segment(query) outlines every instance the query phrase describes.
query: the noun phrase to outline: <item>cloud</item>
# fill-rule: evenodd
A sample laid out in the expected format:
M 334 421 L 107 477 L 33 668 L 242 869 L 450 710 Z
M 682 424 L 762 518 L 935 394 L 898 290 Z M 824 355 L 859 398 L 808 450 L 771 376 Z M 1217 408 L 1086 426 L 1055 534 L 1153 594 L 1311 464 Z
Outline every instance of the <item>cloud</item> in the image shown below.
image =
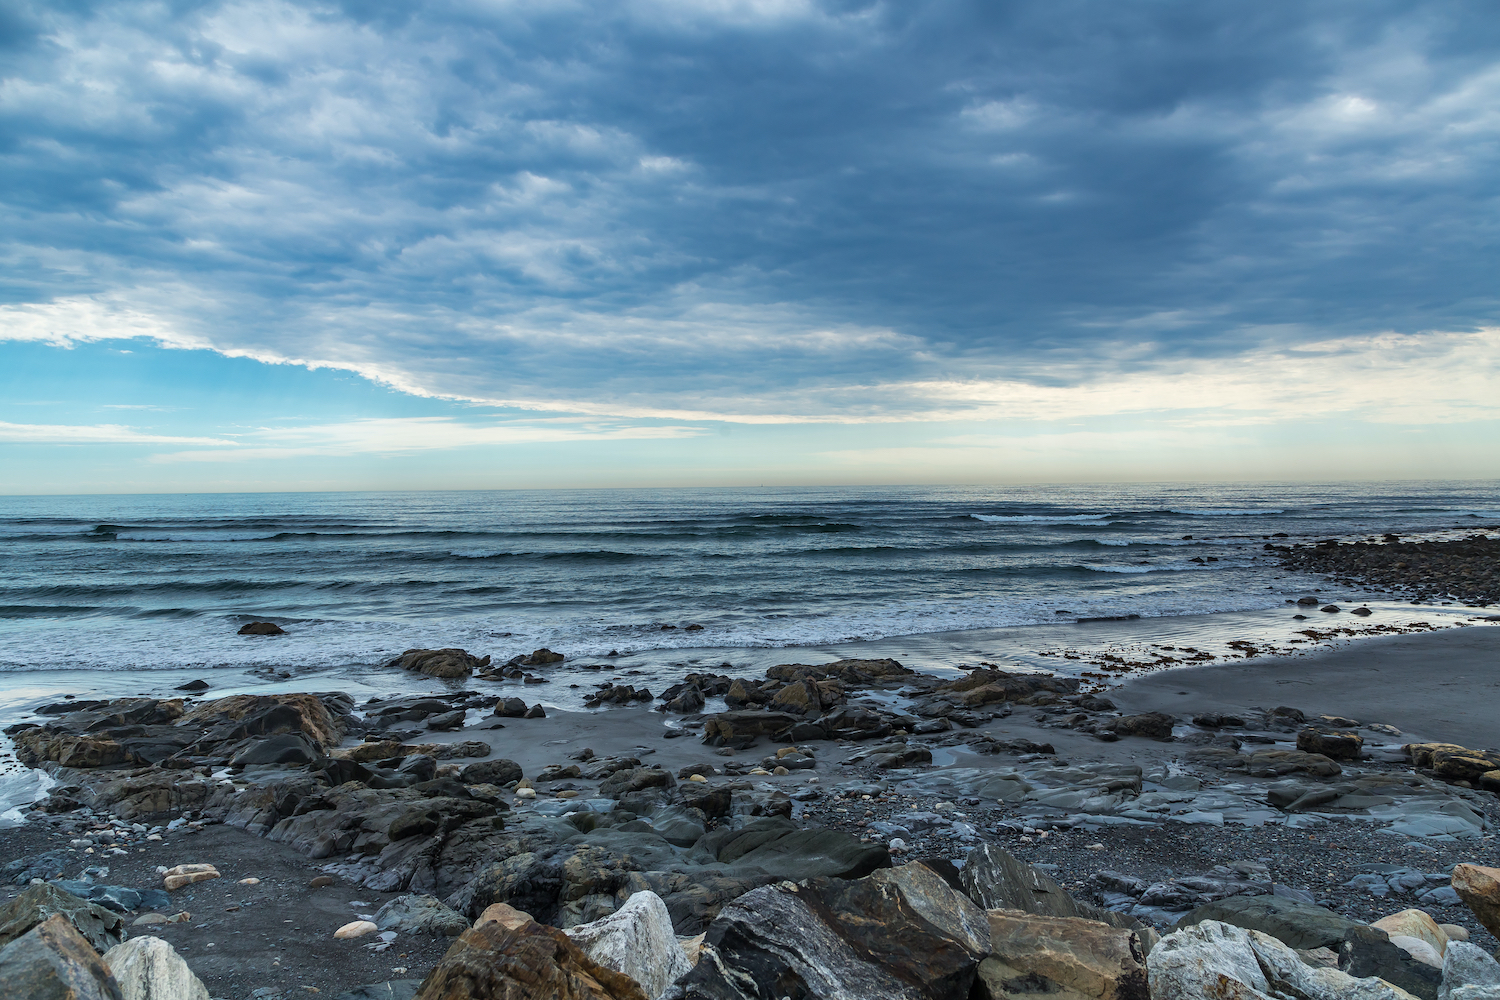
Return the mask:
M 154 434 L 138 431 L 127 426 L 110 424 L 76 425 L 23 424 L 0 422 L 0 441 L 11 443 L 52 444 L 158 444 L 231 446 L 235 442 L 222 438 Z
M 682 439 L 701 435 L 701 429 L 681 426 L 575 426 L 524 424 L 475 424 L 442 417 L 372 418 L 333 423 L 283 428 L 261 428 L 244 434 L 233 450 L 170 452 L 152 456 L 153 463 L 204 462 L 240 462 L 313 456 L 398 455 L 437 450 L 503 445 L 597 441 Z M 182 440 L 184 444 L 214 442 Z
M 1418 393 L 1383 356 L 1405 350 L 1438 393 L 1433 420 L 1488 410 L 1494 368 L 1442 368 L 1499 320 L 1491 220 L 1500 168 L 1500 66 L 1488 7 L 1470 1 L 1425 8 L 1389 0 L 1265 8 L 1225 3 L 874 4 L 851 0 L 758 0 L 422 4 L 123 0 L 109 4 L 20 4 L 0 94 L 0 337 L 60 345 L 125 337 L 267 361 L 344 369 L 413 394 L 605 416 L 757 421 L 931 419 L 1103 407 L 1189 409 L 1192 399 L 1232 412 L 1382 411 L 1378 380 L 1394 379 L 1401 420 L 1419 415 Z

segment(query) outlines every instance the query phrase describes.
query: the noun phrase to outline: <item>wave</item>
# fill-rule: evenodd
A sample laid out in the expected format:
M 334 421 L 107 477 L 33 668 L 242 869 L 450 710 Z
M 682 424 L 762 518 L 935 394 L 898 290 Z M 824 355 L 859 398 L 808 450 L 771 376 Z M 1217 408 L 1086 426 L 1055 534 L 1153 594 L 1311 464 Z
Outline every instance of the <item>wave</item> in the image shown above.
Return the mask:
M 967 514 L 968 518 L 989 523 L 1075 523 L 1103 521 L 1124 516 L 1120 514 L 1079 514 L 1073 515 L 1031 514 L 1005 515 Z
M 1207 508 L 1190 510 L 1174 509 L 1169 509 L 1167 513 L 1183 516 L 1217 517 L 1222 516 L 1268 516 L 1281 515 L 1289 512 L 1285 509 L 1235 508 Z

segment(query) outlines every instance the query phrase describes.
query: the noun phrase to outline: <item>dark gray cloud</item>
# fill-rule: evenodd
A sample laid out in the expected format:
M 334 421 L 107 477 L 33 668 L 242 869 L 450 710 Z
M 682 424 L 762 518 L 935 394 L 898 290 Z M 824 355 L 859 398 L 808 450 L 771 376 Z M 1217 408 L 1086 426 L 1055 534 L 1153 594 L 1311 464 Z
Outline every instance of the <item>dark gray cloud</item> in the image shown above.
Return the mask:
M 1500 168 L 1500 22 L 1485 3 L 879 3 L 722 0 L 711 2 L 180 3 L 19 4 L 0 23 L 0 200 L 4 297 L 15 304 L 75 299 L 152 316 L 193 343 L 343 364 L 413 387 L 485 398 L 566 399 L 646 406 L 670 392 L 687 408 L 778 409 L 813 392 L 835 409 L 866 385 L 955 376 L 1065 382 L 1091 372 L 1383 331 L 1465 330 L 1495 323 L 1496 194 Z

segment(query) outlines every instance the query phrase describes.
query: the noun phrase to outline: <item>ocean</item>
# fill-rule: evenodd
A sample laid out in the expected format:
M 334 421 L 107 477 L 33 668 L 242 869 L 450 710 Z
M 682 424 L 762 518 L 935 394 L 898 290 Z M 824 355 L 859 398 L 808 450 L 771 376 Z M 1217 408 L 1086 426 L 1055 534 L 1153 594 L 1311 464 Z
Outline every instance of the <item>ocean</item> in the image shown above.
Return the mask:
M 1147 619 L 1272 609 L 1322 583 L 1281 571 L 1264 544 L 1372 537 L 1386 532 L 1441 537 L 1500 521 L 1500 494 L 1495 483 L 1408 482 L 1332 485 L 1167 485 L 1018 487 L 893 487 L 0 497 L 0 672 L 210 670 L 272 666 L 305 669 L 379 665 L 410 647 L 457 646 L 502 659 L 545 646 L 575 658 L 700 648 L 747 649 L 826 644 L 968 630 L 1010 629 L 1088 618 L 1137 615 Z M 270 641 L 235 634 L 242 623 L 276 621 L 290 634 Z

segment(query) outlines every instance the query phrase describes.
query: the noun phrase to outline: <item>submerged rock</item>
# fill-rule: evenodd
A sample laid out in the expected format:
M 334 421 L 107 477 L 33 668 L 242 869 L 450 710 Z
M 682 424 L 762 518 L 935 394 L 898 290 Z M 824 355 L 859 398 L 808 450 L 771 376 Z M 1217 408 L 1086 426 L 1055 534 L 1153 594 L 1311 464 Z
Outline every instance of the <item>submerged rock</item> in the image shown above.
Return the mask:
M 459 648 L 409 649 L 386 665 L 418 672 L 440 678 L 457 678 L 470 676 L 474 670 L 488 666 L 490 662 L 490 656 L 476 657 Z

